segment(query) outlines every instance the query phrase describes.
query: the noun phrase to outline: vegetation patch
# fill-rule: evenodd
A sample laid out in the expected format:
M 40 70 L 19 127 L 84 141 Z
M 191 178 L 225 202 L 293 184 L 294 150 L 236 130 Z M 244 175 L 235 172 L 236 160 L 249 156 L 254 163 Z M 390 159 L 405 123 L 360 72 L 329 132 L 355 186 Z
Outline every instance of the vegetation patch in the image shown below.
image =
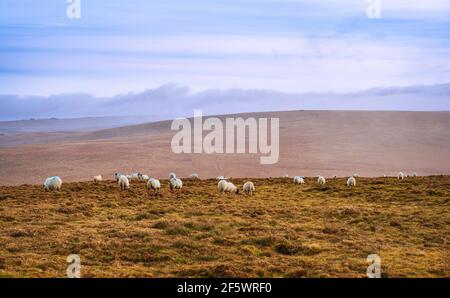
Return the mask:
M 144 182 L 132 182 L 130 191 L 120 191 L 115 181 L 64 183 L 60 192 L 44 192 L 41 185 L 25 185 L 0 188 L 0 277 L 65 277 L 67 267 L 66 259 L 69 254 L 77 254 L 81 257 L 82 276 L 87 277 L 366 277 L 368 254 L 378 254 L 382 260 L 382 276 L 397 277 L 450 277 L 448 262 L 448 227 L 450 223 L 450 176 L 413 177 L 409 177 L 402 181 L 392 178 L 359 178 L 356 188 L 347 188 L 344 178 L 328 179 L 325 187 L 318 187 L 314 178 L 306 178 L 306 185 L 294 185 L 291 179 L 231 179 L 239 188 L 248 180 L 255 182 L 256 190 L 253 196 L 218 194 L 216 179 L 188 181 L 180 192 L 170 192 L 166 180 L 161 180 L 163 186 L 159 195 L 150 194 Z

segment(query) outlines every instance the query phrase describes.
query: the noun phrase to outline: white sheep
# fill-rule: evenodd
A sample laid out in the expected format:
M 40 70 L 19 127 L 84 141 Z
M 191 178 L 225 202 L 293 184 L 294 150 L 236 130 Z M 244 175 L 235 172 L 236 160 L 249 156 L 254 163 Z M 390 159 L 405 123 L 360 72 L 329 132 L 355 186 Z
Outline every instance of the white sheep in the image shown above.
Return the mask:
M 303 184 L 305 183 L 304 178 L 299 176 L 295 176 L 293 179 L 294 184 Z
M 190 180 L 198 180 L 199 179 L 199 175 L 196 173 L 192 173 L 189 177 Z
M 119 177 L 118 184 L 121 189 L 122 190 L 129 189 L 130 185 L 129 183 L 129 179 L 124 175 L 122 175 Z
M 223 180 L 227 179 L 223 176 L 219 176 L 215 179 L 217 180 L 221 181 L 219 180 Z
M 177 178 L 173 178 L 169 180 L 170 188 L 170 190 L 179 189 L 183 188 L 182 187 L 182 183 L 181 179 Z
M 232 183 L 225 180 L 220 180 L 218 183 L 218 188 L 219 192 L 224 193 L 224 192 L 233 193 L 239 193 L 239 189 Z
M 141 174 L 142 173 L 137 173 L 138 175 L 138 179 L 142 181 L 146 181 L 150 179 L 151 178 L 147 175 Z
M 324 177 L 319 175 L 317 181 L 317 182 L 320 186 L 324 186 L 326 182 L 325 178 Z
M 254 182 L 248 181 L 243 185 L 243 190 L 246 194 L 251 195 L 252 195 L 255 190 L 255 187 L 253 183 Z
M 101 182 L 102 180 L 102 176 L 100 175 L 95 176 L 93 178 L 94 182 Z
M 414 178 L 418 176 L 416 172 L 414 172 L 410 175 Z
M 349 177 L 346 184 L 348 185 L 346 186 L 352 187 L 356 186 L 356 180 L 354 176 L 350 176 L 352 177 Z
M 136 173 L 132 173 L 134 174 L 127 175 L 127 178 L 130 180 L 140 180 L 140 178 L 142 175 L 142 174 L 138 172 Z
M 218 182 L 217 186 L 218 190 L 222 193 L 226 191 L 228 182 L 226 180 L 222 179 Z
M 119 172 L 118 172 L 114 174 L 114 177 L 117 183 L 119 180 L 120 176 L 125 175 Z
M 405 179 L 406 176 L 405 175 L 403 172 L 399 172 L 397 176 L 398 179 L 401 180 Z
M 150 178 L 147 183 L 147 188 L 155 191 L 159 191 L 161 186 L 160 181 L 154 178 Z
M 170 173 L 169 174 L 169 180 L 172 179 L 177 178 L 176 174 L 172 172 Z
M 45 180 L 44 185 L 44 190 L 46 191 L 55 190 L 59 191 L 60 190 L 62 185 L 62 181 L 60 177 L 56 176 L 52 176 L 54 177 L 49 177 Z
M 357 178 L 359 177 L 359 174 L 355 173 L 352 175 L 352 177 Z
M 239 192 L 239 190 L 233 183 L 229 182 L 227 184 L 227 192 L 231 193 L 235 193 L 238 194 Z

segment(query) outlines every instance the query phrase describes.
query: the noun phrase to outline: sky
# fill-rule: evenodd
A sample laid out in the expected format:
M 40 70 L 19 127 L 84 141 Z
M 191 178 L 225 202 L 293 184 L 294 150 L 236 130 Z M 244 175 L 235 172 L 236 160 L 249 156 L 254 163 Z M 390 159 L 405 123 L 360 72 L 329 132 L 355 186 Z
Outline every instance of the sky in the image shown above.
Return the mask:
M 69 5 L 65 0 L 0 0 L 0 93 L 2 101 L 20 98 L 67 98 L 68 94 L 86 94 L 85 100 L 97 100 L 130 94 L 149 94 L 148 90 L 158 90 L 175 85 L 192 95 L 206 93 L 210 90 L 226 91 L 240 89 L 241 93 L 255 95 L 248 90 L 262 90 L 284 94 L 333 93 L 347 94 L 377 88 L 420 86 L 441 86 L 450 82 L 450 0 L 371 0 L 381 2 L 381 18 L 367 18 L 367 7 L 372 4 L 364 0 L 159 0 L 143 1 L 81 0 L 81 19 L 69 19 L 65 11 Z M 418 106 L 403 100 L 400 109 L 413 109 Z M 449 99 L 448 93 L 441 99 L 443 109 L 447 109 Z

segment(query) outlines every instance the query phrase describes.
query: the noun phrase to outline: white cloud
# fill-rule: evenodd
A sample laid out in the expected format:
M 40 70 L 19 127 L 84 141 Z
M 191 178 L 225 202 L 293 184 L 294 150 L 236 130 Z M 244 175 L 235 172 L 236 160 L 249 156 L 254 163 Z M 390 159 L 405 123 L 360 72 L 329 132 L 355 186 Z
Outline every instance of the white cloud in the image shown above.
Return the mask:
M 130 93 L 104 98 L 95 97 L 85 94 L 61 94 L 48 97 L 28 96 L 0 96 L 2 107 L 0 111 L 0 120 L 55 117 L 62 118 L 72 117 L 128 115 L 147 115 L 152 116 L 151 121 L 191 116 L 193 109 L 202 109 L 205 115 L 265 111 L 310 109 L 369 110 L 450 110 L 450 84 L 442 85 L 381 88 L 345 94 L 325 93 L 315 93 L 303 94 L 287 93 L 270 90 L 242 89 L 211 89 L 201 92 L 195 92 L 184 86 L 170 84 L 137 93 Z

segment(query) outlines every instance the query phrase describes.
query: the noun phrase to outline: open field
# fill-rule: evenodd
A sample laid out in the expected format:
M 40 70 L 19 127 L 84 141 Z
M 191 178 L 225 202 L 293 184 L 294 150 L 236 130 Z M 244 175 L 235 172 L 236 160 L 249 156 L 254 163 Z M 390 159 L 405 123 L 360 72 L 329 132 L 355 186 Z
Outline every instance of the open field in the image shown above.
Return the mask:
M 289 178 L 253 179 L 257 188 L 254 196 L 236 195 L 221 195 L 216 191 L 216 180 L 186 181 L 181 193 L 171 193 L 165 180 L 161 195 L 152 195 L 145 188 L 145 182 L 134 182 L 130 191 L 120 191 L 114 181 L 108 181 L 97 184 L 90 182 L 64 183 L 61 192 L 44 192 L 41 185 L 0 186 L 0 276 L 17 277 L 64 277 L 67 268 L 66 259 L 69 254 L 79 254 L 81 259 L 83 277 L 336 277 L 365 277 L 367 265 L 366 257 L 373 252 L 381 256 L 382 277 L 449 277 L 450 176 L 429 176 L 398 181 L 394 178 L 359 178 L 357 187 L 349 189 L 345 185 L 345 179 L 329 180 L 324 188 L 317 187 L 313 178 L 306 178 L 307 185 L 294 186 Z M 233 179 L 240 188 L 245 180 Z

